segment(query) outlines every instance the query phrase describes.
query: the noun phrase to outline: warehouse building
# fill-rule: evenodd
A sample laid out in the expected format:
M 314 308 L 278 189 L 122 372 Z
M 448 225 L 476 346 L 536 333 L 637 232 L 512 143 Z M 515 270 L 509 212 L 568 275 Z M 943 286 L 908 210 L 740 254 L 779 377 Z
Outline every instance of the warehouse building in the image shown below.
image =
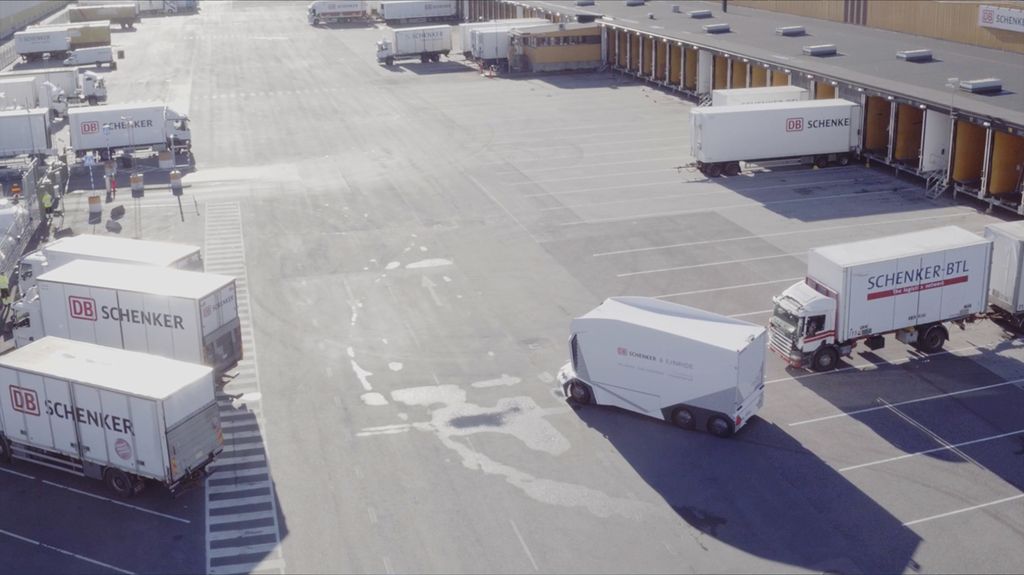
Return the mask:
M 513 29 L 511 33 L 509 66 L 512 72 L 542 72 L 597 69 L 603 66 L 602 53 L 602 28 L 596 24 L 568 23 L 559 23 L 541 27 L 524 29 Z

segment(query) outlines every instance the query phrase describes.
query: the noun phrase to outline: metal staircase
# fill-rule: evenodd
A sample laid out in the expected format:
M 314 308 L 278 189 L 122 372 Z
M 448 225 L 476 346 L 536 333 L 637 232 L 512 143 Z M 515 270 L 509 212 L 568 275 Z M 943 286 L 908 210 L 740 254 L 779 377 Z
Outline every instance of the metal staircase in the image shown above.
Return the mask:
M 935 199 L 939 197 L 949 189 L 948 174 L 946 170 L 935 170 L 926 174 L 926 197 L 930 199 Z

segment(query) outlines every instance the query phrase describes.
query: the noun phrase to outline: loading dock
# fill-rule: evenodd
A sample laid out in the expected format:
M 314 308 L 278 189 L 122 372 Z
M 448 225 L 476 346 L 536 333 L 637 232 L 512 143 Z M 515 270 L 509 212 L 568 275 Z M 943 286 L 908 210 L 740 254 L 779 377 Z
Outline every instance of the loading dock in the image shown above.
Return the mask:
M 697 93 L 699 96 L 704 95 L 710 95 L 712 88 L 714 55 L 710 52 L 706 50 L 700 49 L 697 55 Z
M 728 77 L 730 69 L 730 64 L 728 59 L 720 55 L 715 55 L 713 58 L 713 80 L 712 89 L 724 89 L 728 88 Z
M 750 87 L 768 87 L 768 70 L 765 66 L 757 65 L 753 65 L 751 68 Z
M 813 87 L 814 99 L 832 99 L 837 97 L 836 92 L 836 86 L 830 83 L 821 81 L 815 81 Z
M 994 196 L 1017 194 L 1022 193 L 1022 174 L 1024 174 L 1024 138 L 1004 132 L 996 131 L 994 135 L 991 155 L 990 176 L 988 180 L 988 193 Z M 1019 197 L 1013 199 L 1019 202 Z
M 625 70 L 627 66 L 629 47 L 629 42 L 627 33 L 623 30 L 616 30 L 617 65 L 620 69 Z
M 981 181 L 983 172 L 987 134 L 987 130 L 981 126 L 962 119 L 958 119 L 955 128 L 955 142 L 953 150 L 953 159 L 952 180 L 961 187 L 975 188 Z
M 920 173 L 947 172 L 949 168 L 949 149 L 952 126 L 951 118 L 948 114 L 934 110 L 926 110 L 924 116 L 922 153 L 920 160 Z
M 864 150 L 872 154 L 883 157 L 888 157 L 890 124 L 891 116 L 891 103 L 883 97 L 877 96 L 869 96 L 866 102 L 864 134 Z
M 667 40 L 658 39 L 654 39 L 651 41 L 656 42 L 656 48 L 654 60 L 652 64 L 654 68 L 654 77 L 657 82 L 664 82 L 666 78 L 667 48 Z
M 697 49 L 693 47 L 685 47 L 684 76 L 684 81 L 683 86 L 685 90 L 692 92 L 696 92 L 697 88 L 698 64 L 699 55 Z
M 641 43 L 639 34 L 634 32 L 635 33 L 629 33 L 629 65 L 628 70 L 634 74 L 639 74 L 640 66 Z
M 651 37 L 648 37 L 642 40 L 644 45 L 642 65 L 641 77 L 653 77 L 654 57 L 653 58 L 655 38 Z
M 603 32 L 605 47 L 605 63 L 609 65 L 614 66 L 618 63 L 617 56 L 618 42 L 617 44 L 618 32 L 617 30 L 606 28 L 603 28 Z
M 790 75 L 788 72 L 777 70 L 773 70 L 771 73 L 772 82 L 771 86 L 785 86 L 790 85 Z
M 732 59 L 729 82 L 729 88 L 745 88 L 747 85 L 747 76 L 748 64 L 738 59 Z
M 916 170 L 919 164 L 924 118 L 923 110 L 915 106 L 901 103 L 897 106 L 896 121 L 896 134 L 893 159 L 907 166 L 911 166 Z
M 669 61 L 669 84 L 675 87 L 682 87 L 681 72 L 681 64 L 683 49 L 678 43 L 671 43 L 668 45 Z

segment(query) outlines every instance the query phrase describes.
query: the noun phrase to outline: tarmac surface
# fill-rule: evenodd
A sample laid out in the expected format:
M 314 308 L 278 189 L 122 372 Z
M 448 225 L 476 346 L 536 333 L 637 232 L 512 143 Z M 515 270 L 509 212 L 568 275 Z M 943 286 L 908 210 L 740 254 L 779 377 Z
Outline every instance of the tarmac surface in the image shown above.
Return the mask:
M 123 188 L 95 227 L 89 225 L 84 184 L 65 198 L 63 233 L 111 233 L 202 245 L 207 267 L 239 277 L 247 359 L 221 395 L 230 449 L 206 487 L 172 501 L 157 487 L 126 503 L 107 500 L 103 485 L 22 463 L 0 467 L 0 555 L 14 559 L 13 571 L 389 573 L 672 572 L 1017 572 L 1023 562 L 1024 346 L 1015 334 L 987 321 L 954 331 L 944 353 L 926 357 L 890 338 L 880 351 L 858 348 L 836 373 L 795 372 L 769 354 L 765 408 L 735 439 L 722 440 L 612 408 L 567 405 L 554 377 L 567 358 L 568 323 L 612 295 L 646 295 L 766 324 L 772 297 L 803 277 L 806 251 L 812 247 L 951 224 L 976 232 L 998 219 L 970 200 L 927 200 L 918 184 L 863 165 L 827 168 L 779 167 L 711 181 L 688 168 L 687 101 L 611 73 L 486 78 L 457 58 L 430 65 L 410 60 L 385 69 L 374 60 L 374 43 L 386 30 L 373 26 L 308 27 L 302 3 L 208 2 L 197 15 L 145 19 L 135 32 L 115 33 L 127 56 L 107 78 L 112 102 L 162 101 L 190 115 L 195 159 L 181 209 L 164 186 L 166 171 L 147 167 L 147 195 L 136 203 Z M 108 228 L 117 205 L 125 214 Z

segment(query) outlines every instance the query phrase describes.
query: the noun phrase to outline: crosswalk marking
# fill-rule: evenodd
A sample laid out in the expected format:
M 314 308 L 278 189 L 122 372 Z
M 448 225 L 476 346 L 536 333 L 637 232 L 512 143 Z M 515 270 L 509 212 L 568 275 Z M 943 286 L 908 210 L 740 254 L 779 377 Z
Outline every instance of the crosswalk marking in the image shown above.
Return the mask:
M 255 359 L 256 350 L 251 318 L 240 205 L 236 202 L 219 202 L 205 205 L 205 233 L 204 264 L 207 272 L 230 275 L 236 278 L 236 294 L 245 356 L 236 367 L 237 376 L 217 391 L 225 449 L 211 467 L 214 473 L 206 482 L 206 512 L 207 572 L 213 574 L 265 573 L 270 574 L 284 573 L 284 563 L 280 548 L 280 536 L 275 498 L 264 438 L 261 431 L 262 413 L 258 399 L 243 398 L 245 394 L 259 393 L 259 382 Z

